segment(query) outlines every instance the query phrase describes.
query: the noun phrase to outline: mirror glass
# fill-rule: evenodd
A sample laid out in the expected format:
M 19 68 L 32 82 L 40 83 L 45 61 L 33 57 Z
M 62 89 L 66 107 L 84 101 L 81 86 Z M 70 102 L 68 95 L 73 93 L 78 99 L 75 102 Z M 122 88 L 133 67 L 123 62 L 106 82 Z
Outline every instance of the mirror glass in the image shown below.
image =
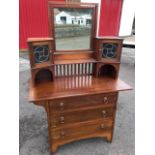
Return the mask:
M 54 27 L 56 46 L 56 50 L 62 51 L 63 50 L 79 50 L 83 49 L 85 50 L 90 49 L 91 36 L 92 22 L 92 9 L 87 9 L 69 8 L 54 8 Z

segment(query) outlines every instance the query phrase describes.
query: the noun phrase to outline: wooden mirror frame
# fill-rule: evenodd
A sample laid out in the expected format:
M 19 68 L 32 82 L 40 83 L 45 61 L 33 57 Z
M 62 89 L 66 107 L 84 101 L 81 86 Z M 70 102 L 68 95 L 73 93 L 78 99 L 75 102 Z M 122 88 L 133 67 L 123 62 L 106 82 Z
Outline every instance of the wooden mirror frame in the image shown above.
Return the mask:
M 54 40 L 54 46 L 53 48 L 55 52 L 88 52 L 93 51 L 93 40 L 96 36 L 97 22 L 97 18 L 98 4 L 96 3 L 77 3 L 73 2 L 75 3 L 69 2 L 53 2 L 49 1 L 48 4 L 48 20 L 49 24 L 48 22 L 49 28 L 49 36 L 53 38 Z M 90 49 L 78 50 L 56 50 L 56 44 L 54 27 L 54 8 L 68 8 L 85 9 L 90 9 L 94 10 L 92 12 L 92 26 L 90 40 Z

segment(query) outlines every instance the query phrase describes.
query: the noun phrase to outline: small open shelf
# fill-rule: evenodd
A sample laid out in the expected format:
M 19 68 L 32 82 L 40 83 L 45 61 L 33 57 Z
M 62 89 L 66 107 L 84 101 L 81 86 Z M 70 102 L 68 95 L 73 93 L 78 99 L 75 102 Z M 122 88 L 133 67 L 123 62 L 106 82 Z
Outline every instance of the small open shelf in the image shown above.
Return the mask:
M 117 78 L 117 71 L 115 67 L 113 65 L 107 64 L 108 65 L 104 65 L 100 67 L 98 74 L 100 77 L 106 77 L 113 78 Z
M 36 74 L 35 79 L 35 84 L 39 84 L 45 82 L 53 81 L 53 73 L 48 69 L 43 69 L 39 70 Z

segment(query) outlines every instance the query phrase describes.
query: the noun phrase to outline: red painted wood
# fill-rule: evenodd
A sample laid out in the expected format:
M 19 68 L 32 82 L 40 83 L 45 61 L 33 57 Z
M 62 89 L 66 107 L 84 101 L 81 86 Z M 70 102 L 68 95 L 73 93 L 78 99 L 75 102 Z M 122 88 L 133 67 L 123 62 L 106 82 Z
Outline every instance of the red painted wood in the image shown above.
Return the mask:
M 122 8 L 123 0 L 101 0 L 101 10 L 100 15 L 99 32 L 99 36 L 103 36 L 112 35 L 117 36 L 119 32 L 120 22 Z
M 48 0 L 19 0 L 19 48 L 22 49 L 26 49 L 27 47 L 27 38 L 30 37 L 48 37 Z M 64 0 L 55 0 L 58 1 L 66 1 Z

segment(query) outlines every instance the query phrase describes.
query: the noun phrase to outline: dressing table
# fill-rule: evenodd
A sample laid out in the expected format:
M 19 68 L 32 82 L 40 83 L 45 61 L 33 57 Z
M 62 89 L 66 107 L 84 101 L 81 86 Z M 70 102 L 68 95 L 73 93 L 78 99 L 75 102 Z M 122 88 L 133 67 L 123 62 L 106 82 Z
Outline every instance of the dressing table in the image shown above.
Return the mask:
M 131 87 L 120 79 L 119 78 L 119 71 L 122 47 L 122 38 L 111 36 L 96 37 L 97 9 L 97 4 L 87 3 L 58 3 L 48 2 L 49 9 L 48 13 L 49 21 L 49 38 L 28 38 L 29 54 L 31 69 L 31 75 L 29 90 L 29 101 L 39 106 L 43 106 L 46 110 L 48 121 L 48 129 L 50 149 L 52 153 L 56 152 L 59 146 L 78 140 L 89 138 L 98 137 L 104 138 L 111 143 L 112 141 L 115 123 L 115 117 L 117 110 L 117 103 L 119 91 L 131 90 Z M 90 37 L 84 42 L 85 49 L 81 49 L 81 45 L 76 49 L 65 49 L 66 47 L 71 48 L 74 43 L 76 47 L 79 42 L 74 42 L 75 36 L 79 39 L 82 35 L 84 32 L 88 33 L 84 35 Z M 66 40 L 70 40 L 73 42 L 66 42 L 63 50 L 58 48 L 62 48 L 61 43 L 61 37 L 70 31 L 71 35 L 73 33 L 71 29 L 69 30 L 69 26 L 73 25 L 76 33 L 72 39 L 67 38 Z M 67 17 L 70 13 L 72 20 L 68 25 Z M 67 25 L 67 30 L 64 29 L 60 37 L 61 28 L 66 26 L 63 25 Z M 76 14 L 76 21 L 72 16 Z M 78 36 L 81 30 L 83 33 Z M 84 17 L 88 17 L 85 21 Z M 86 24 L 82 26 L 82 22 Z M 80 25 L 74 24 L 76 22 Z M 88 45 L 85 45 L 87 41 Z M 77 29 L 79 27 L 79 32 Z

